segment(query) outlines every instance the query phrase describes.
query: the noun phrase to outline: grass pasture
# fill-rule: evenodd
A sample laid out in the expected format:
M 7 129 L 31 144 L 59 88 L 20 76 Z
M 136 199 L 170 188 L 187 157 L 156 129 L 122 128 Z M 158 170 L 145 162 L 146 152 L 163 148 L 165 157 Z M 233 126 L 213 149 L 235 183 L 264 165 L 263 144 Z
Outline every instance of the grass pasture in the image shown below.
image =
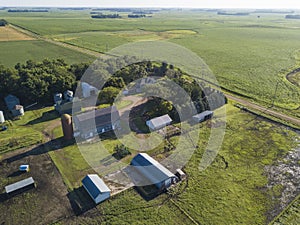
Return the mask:
M 21 41 L 28 40 L 32 40 L 35 39 L 27 35 L 17 31 L 14 29 L 8 26 L 2 26 L 4 27 L 0 27 L 0 42 L 5 41 Z

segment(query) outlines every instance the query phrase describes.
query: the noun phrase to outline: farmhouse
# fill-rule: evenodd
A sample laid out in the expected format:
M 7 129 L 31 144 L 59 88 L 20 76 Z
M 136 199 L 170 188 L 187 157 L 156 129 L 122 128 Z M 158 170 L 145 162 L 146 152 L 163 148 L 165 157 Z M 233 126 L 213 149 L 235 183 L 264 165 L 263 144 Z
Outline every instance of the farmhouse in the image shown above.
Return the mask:
M 119 112 L 114 105 L 106 108 L 94 110 L 75 115 L 73 119 L 75 132 L 74 131 L 75 136 L 80 136 L 85 139 L 90 138 L 98 134 L 104 133 L 109 131 L 114 130 L 119 127 L 120 121 L 120 117 Z
M 196 122 L 201 122 L 206 120 L 212 118 L 213 114 L 213 111 L 204 111 L 204 112 L 197 114 L 193 116 L 193 120 Z
M 171 124 L 172 120 L 168 114 L 165 114 L 165 115 L 151 119 L 151 120 L 146 121 L 146 125 L 152 130 L 158 130 L 170 124 Z
M 96 174 L 90 174 L 86 176 L 82 181 L 83 186 L 95 203 L 98 204 L 103 201 L 109 198 L 110 197 L 110 193 L 111 191 L 100 177 Z
M 139 185 L 148 184 L 155 184 L 156 187 L 161 191 L 166 189 L 171 186 L 171 184 L 175 182 L 176 180 L 176 176 L 161 164 L 147 154 L 145 153 L 138 153 L 132 160 L 130 165 L 134 167 L 134 174 L 132 175 L 133 180 L 139 180 Z M 141 181 L 140 174 L 143 176 L 143 177 Z
M 25 179 L 9 185 L 5 187 L 6 192 L 7 194 L 11 194 L 22 191 L 26 189 L 29 189 L 35 187 L 35 182 L 32 177 L 28 177 L 30 178 Z

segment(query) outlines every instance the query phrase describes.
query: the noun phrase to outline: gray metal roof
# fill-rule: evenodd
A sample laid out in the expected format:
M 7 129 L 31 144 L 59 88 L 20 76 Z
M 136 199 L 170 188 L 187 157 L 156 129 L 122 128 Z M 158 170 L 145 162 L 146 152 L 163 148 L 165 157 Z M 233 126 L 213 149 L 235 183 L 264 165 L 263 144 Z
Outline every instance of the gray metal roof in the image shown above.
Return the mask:
M 206 116 L 213 114 L 213 111 L 204 111 L 204 112 L 194 115 L 193 118 L 195 118 L 200 119 L 205 117 Z
M 168 114 L 165 114 L 165 115 L 158 117 L 152 119 L 148 121 L 150 124 L 151 122 L 154 128 L 159 128 L 167 125 L 171 123 L 172 121 L 172 120 Z
M 27 186 L 34 184 L 34 181 L 32 177 L 25 179 L 15 183 L 9 185 L 5 187 L 6 193 L 10 193 L 14 191 L 18 190 Z

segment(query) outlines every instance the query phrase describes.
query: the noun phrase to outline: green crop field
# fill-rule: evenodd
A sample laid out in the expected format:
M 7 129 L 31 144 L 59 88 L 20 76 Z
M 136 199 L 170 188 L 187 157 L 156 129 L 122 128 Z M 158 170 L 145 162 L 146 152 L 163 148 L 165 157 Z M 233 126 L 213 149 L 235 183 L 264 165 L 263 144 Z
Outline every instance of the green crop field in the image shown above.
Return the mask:
M 195 52 L 205 61 L 216 76 L 221 86 L 250 98 L 265 105 L 270 105 L 274 102 L 276 107 L 280 110 L 289 110 L 291 114 L 299 116 L 299 101 L 300 93 L 299 88 L 287 81 L 285 75 L 291 70 L 300 66 L 299 55 L 300 44 L 299 27 L 298 21 L 284 19 L 284 14 L 261 14 L 259 19 L 255 13 L 245 17 L 227 16 L 221 16 L 213 12 L 181 11 L 161 11 L 146 18 L 132 19 L 127 18 L 125 13 L 121 19 L 94 19 L 90 18 L 89 10 L 75 11 L 52 10 L 48 13 L 40 13 L 12 14 L 5 12 L 0 12 L 0 16 L 12 23 L 52 39 L 100 52 L 104 52 L 123 44 L 136 41 L 159 40 L 167 40 L 183 46 Z
M 38 40 L 34 40 L 32 41 L 18 41 L 0 42 L 1 53 L 0 56 L 0 64 L 10 67 L 14 66 L 18 63 L 24 63 L 28 60 L 41 61 L 46 58 L 51 59 L 55 59 L 60 58 L 64 59 L 67 63 L 71 63 L 92 62 L 94 58 L 84 54 L 68 49 L 63 48 L 59 46 L 42 41 Z

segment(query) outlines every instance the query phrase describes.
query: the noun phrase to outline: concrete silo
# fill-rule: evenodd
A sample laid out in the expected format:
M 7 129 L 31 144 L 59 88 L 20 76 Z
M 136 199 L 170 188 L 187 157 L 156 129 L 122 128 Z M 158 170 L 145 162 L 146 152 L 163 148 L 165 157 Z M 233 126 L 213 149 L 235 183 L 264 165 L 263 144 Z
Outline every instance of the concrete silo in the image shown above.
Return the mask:
M 61 117 L 62 128 L 63 130 L 64 138 L 65 140 L 69 140 L 73 139 L 73 133 L 72 118 L 71 116 L 67 114 L 63 114 Z
M 4 116 L 3 111 L 0 111 L 0 124 L 5 122 L 5 120 Z

